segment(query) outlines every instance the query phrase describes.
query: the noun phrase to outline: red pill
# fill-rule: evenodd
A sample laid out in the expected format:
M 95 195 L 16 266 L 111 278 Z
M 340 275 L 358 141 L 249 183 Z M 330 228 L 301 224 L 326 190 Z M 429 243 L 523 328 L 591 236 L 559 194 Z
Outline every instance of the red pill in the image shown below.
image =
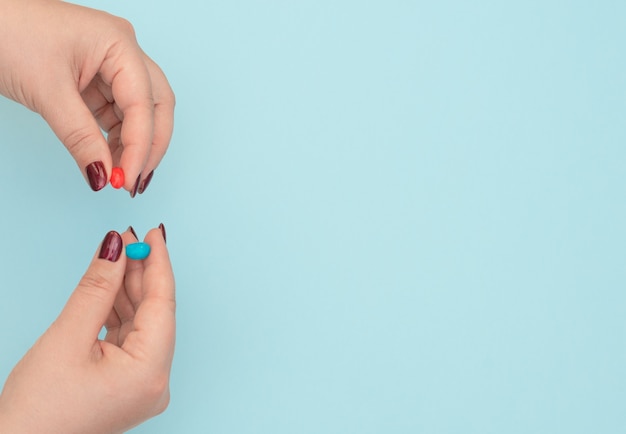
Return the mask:
M 117 189 L 121 188 L 124 184 L 125 180 L 123 169 L 119 167 L 113 167 L 111 175 L 110 179 L 111 186 Z

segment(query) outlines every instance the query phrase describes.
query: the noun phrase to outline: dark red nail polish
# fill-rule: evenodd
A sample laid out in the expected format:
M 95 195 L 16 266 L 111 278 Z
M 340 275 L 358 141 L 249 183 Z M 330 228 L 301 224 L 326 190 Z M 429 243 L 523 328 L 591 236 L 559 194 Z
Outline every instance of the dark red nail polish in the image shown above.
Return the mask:
M 104 238 L 99 255 L 99 259 L 105 259 L 112 262 L 116 262 L 119 258 L 121 254 L 122 250 L 123 243 L 120 234 L 115 231 L 109 231 Z
M 163 223 L 162 223 L 158 226 L 161 231 L 164 241 L 166 242 L 167 240 L 165 227 Z
M 154 172 L 155 171 L 151 171 L 148 175 L 141 183 L 138 190 L 138 193 L 141 194 L 146 190 L 153 176 Z
M 133 235 L 135 238 L 136 239 L 138 240 L 138 237 L 133 227 L 131 226 L 128 227 L 128 231 L 130 231 Z
M 90 164 L 86 167 L 86 172 L 90 186 L 94 191 L 98 191 L 105 187 L 108 181 L 106 171 L 104 165 L 101 161 L 97 161 Z
M 141 175 L 138 176 L 133 188 L 130 192 L 131 199 L 132 198 L 134 198 L 137 193 L 141 177 Z

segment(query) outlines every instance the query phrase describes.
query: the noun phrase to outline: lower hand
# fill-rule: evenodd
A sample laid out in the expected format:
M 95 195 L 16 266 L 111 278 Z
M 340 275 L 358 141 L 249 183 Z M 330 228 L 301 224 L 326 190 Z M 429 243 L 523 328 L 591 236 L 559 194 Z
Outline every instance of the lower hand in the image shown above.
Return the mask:
M 108 234 L 87 271 L 59 316 L 12 371 L 0 396 L 0 432 L 15 433 L 88 433 L 93 434 L 122 432 L 163 411 L 169 403 L 169 378 L 175 342 L 175 306 L 174 279 L 164 239 L 164 230 L 152 229 L 144 239 L 151 247 L 151 253 L 144 261 L 129 260 L 123 253 L 124 245 L 137 241 L 132 232 Z M 103 326 L 108 330 L 104 341 L 97 338 Z

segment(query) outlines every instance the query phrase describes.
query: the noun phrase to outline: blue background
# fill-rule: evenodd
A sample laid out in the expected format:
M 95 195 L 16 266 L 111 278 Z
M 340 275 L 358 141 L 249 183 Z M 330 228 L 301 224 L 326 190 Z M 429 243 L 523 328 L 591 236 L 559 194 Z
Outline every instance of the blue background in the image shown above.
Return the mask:
M 9 100 L 0 100 L 1 133 L 0 160 L 3 295 L 0 307 L 0 375 L 2 379 L 59 312 L 107 230 L 134 226 L 140 235 L 164 221 L 176 274 L 178 297 L 178 341 L 171 382 L 172 400 L 167 412 L 132 431 L 136 433 L 610 433 L 626 431 L 626 202 L 626 39 L 624 2 L 543 1 L 272 1 L 188 1 L 175 4 L 115 0 L 83 3 L 130 19 L 146 52 L 163 67 L 177 95 L 176 127 L 171 147 L 146 194 L 133 199 L 111 188 L 92 194 L 73 161 L 39 117 Z

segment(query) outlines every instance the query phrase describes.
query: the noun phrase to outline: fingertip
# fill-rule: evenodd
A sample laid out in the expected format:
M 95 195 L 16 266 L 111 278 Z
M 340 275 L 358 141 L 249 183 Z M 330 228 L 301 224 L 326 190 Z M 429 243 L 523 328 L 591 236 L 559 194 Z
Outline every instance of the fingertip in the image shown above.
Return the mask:
M 153 170 L 149 172 L 149 173 L 141 182 L 139 185 L 137 192 L 139 194 L 143 194 L 152 180 L 154 174 L 154 170 Z
M 131 199 L 132 198 L 134 198 L 136 196 L 141 179 L 141 175 L 140 175 L 138 176 L 137 176 L 136 180 L 133 186 L 129 191 Z
M 138 240 L 138 236 L 137 236 L 136 232 L 132 226 L 129 226 L 127 230 L 134 238 L 134 240 Z
M 166 231 L 165 227 L 163 223 L 160 223 L 158 227 L 159 228 L 161 232 L 165 243 L 167 243 L 167 238 Z
M 129 154 L 125 148 L 120 160 L 120 166 L 124 172 L 125 175 L 124 182 L 120 187 L 122 187 L 130 193 L 132 198 L 136 195 L 141 184 L 142 178 L 142 173 L 144 166 L 144 162 L 141 157 L 134 157 Z M 138 159 L 140 159 L 139 163 L 136 163 Z
M 121 130 L 121 141 L 123 145 L 123 149 L 120 159 L 120 167 L 122 167 L 126 176 L 124 188 L 130 192 L 135 188 L 135 181 L 139 178 L 147 177 L 145 170 L 152 148 L 154 115 L 151 109 L 140 107 L 134 110 L 130 109 L 124 112 L 124 119 Z
M 93 191 L 98 191 L 102 189 L 106 186 L 108 178 L 107 171 L 103 162 L 101 161 L 95 161 L 88 164 L 85 168 L 85 174 L 88 182 L 90 186 Z
M 167 249 L 165 237 L 165 230 L 162 224 L 158 227 L 152 229 L 145 235 L 144 242 L 151 246 L 151 254 L 144 260 L 147 266 L 151 264 L 157 264 L 161 266 L 167 265 L 171 273 L 171 267 L 168 249 Z
M 165 247 L 166 243 L 166 239 L 165 228 L 162 222 L 157 228 L 152 228 L 146 235 L 144 241 L 152 246 L 157 245 Z

